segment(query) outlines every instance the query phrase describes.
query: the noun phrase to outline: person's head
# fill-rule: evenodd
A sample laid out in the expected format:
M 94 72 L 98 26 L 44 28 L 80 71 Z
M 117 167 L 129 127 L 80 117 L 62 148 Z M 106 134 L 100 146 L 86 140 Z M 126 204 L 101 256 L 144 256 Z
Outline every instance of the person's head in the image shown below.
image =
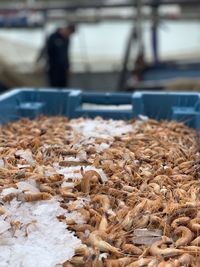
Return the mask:
M 66 26 L 60 27 L 59 30 L 60 34 L 65 38 L 67 38 L 74 33 L 75 33 L 76 29 L 76 28 L 75 24 L 69 24 Z

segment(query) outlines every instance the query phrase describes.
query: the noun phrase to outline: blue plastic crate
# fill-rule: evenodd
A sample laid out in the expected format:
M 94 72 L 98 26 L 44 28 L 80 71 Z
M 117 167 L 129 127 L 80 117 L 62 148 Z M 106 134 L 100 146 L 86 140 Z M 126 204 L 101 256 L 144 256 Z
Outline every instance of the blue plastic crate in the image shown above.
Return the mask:
M 76 118 L 81 116 L 84 117 L 88 117 L 93 118 L 97 116 L 100 116 L 107 119 L 111 118 L 114 119 L 131 119 L 133 116 L 133 107 L 132 103 L 133 99 L 133 94 L 127 93 L 99 93 L 77 92 L 73 93 L 75 94 L 71 93 L 69 97 L 70 102 L 69 100 L 68 114 L 70 118 Z M 85 108 L 83 106 L 84 103 L 92 104 L 96 104 L 97 105 L 97 109 Z M 107 108 L 103 109 L 98 109 L 98 104 L 99 106 L 103 105 L 107 105 L 108 107 L 111 105 L 115 105 L 116 107 L 115 109 L 111 109 Z M 123 105 L 130 105 L 129 109 L 117 109 L 117 106 L 122 106 L 123 108 Z
M 94 93 L 82 92 L 81 90 L 69 89 L 58 90 L 54 89 L 16 89 L 0 95 L 0 123 L 5 123 L 23 117 L 34 118 L 41 114 L 52 116 L 55 115 L 62 115 L 70 118 L 85 117 L 92 117 L 100 116 L 104 118 L 121 119 L 129 119 L 138 117 L 140 115 L 144 115 L 154 119 L 163 119 L 180 121 L 200 131 L 200 93 L 172 92 L 146 92 L 124 93 Z M 103 109 L 84 108 L 84 103 L 99 105 L 104 105 Z M 111 105 L 119 106 L 128 105 L 128 109 L 109 109 L 110 104 Z
M 56 115 L 63 115 L 68 116 L 68 111 L 67 109 L 69 105 L 68 103 L 69 95 L 74 90 L 70 90 L 64 89 L 65 90 L 47 89 L 31 89 L 16 89 L 3 94 L 0 97 L 0 123 L 6 123 L 10 121 L 15 120 L 22 117 L 34 118 L 39 115 L 42 114 L 51 116 Z
M 133 98 L 133 112 L 134 116 L 138 116 L 140 114 L 147 116 L 154 119 L 161 120 L 159 119 L 175 120 L 183 122 L 189 126 L 194 128 L 200 131 L 200 124 L 199 120 L 200 116 L 200 93 L 178 92 L 135 92 Z

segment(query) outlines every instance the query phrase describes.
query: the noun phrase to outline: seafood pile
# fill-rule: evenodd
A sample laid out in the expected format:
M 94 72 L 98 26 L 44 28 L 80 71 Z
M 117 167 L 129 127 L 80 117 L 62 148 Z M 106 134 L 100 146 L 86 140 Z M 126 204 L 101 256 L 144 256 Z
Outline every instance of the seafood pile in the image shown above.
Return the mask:
M 125 266 L 134 267 L 165 267 L 200 266 L 200 155 L 198 149 L 198 137 L 196 131 L 176 122 L 157 121 L 144 118 L 127 122 L 123 121 L 104 120 L 100 118 L 92 120 L 83 118 L 71 120 L 61 117 L 41 117 L 35 120 L 23 119 L 0 127 L 0 257 L 2 266 L 52 266 L 121 267 Z M 22 243 L 28 246 L 33 237 L 37 238 L 36 246 L 33 250 L 41 246 L 44 251 L 49 249 L 51 253 L 55 245 L 54 260 L 46 264 L 47 256 L 43 258 L 43 262 L 33 265 L 24 257 L 24 261 L 20 257 L 20 264 L 16 264 L 16 258 L 19 253 L 19 247 Z M 51 243 L 51 247 L 45 247 L 41 240 L 45 237 L 45 230 L 52 227 L 46 234 L 53 237 L 44 240 Z M 13 261 L 8 263 L 11 253 Z M 57 250 L 55 239 L 59 244 Z

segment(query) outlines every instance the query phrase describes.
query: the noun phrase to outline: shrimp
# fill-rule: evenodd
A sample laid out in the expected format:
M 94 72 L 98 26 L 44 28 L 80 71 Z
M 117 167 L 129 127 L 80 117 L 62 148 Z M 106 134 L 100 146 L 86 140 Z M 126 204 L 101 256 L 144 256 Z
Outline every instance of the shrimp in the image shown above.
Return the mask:
M 93 197 L 92 201 L 95 202 L 100 202 L 102 206 L 103 210 L 103 211 L 107 212 L 110 208 L 110 201 L 108 196 L 101 194 L 103 195 L 97 195 Z
M 68 262 L 72 264 L 72 266 L 77 267 L 81 266 L 85 266 L 85 263 L 84 256 L 75 256 Z
M 179 165 L 179 169 L 182 170 L 180 169 L 185 169 L 186 168 L 187 169 L 194 165 L 196 163 L 193 161 L 188 161 L 184 162 Z
M 84 244 L 88 246 L 90 246 L 90 244 L 88 240 L 88 238 L 85 233 L 81 232 L 78 232 L 77 230 L 76 235 L 82 242 Z
M 106 231 L 107 227 L 108 227 L 108 223 L 105 215 L 103 215 L 100 222 L 99 227 L 98 226 L 99 231 Z
M 87 210 L 83 208 L 76 210 L 79 211 L 77 212 L 81 214 L 81 218 L 84 219 L 85 222 L 87 223 L 90 219 L 90 212 Z
M 123 190 L 113 188 L 109 188 L 108 190 L 108 194 L 117 198 L 121 197 L 125 198 L 128 194 L 128 192 Z
M 90 170 L 85 172 L 84 171 L 83 177 L 81 181 L 81 191 L 84 193 L 89 193 L 90 191 L 90 186 L 92 181 L 98 182 L 97 181 L 101 178 L 99 174 L 100 173 L 98 173 L 94 170 Z M 96 178 L 95 180 L 93 179 Z
M 33 231 L 36 227 L 37 220 L 32 220 L 32 221 L 28 223 L 25 227 L 25 234 L 26 232 L 25 236 L 28 236 L 29 235 L 31 231 Z
M 192 246 L 200 246 L 200 236 L 198 236 L 198 237 L 194 239 L 191 243 Z
M 134 255 L 140 255 L 142 254 L 142 250 L 138 247 L 132 244 L 125 244 L 121 246 L 123 247 L 122 248 L 125 253 L 128 253 Z
M 158 267 L 174 267 L 174 264 L 173 264 L 169 262 L 161 261 L 163 262 L 161 262 L 157 265 L 155 266 Z
M 92 246 L 97 248 L 101 251 L 106 252 L 110 252 L 114 254 L 115 255 L 119 255 L 121 254 L 118 248 L 117 248 L 102 240 L 99 234 L 99 231 L 96 231 L 92 232 L 89 236 L 89 241 Z
M 45 184 L 41 184 L 40 183 L 39 188 L 41 192 L 45 192 L 50 194 L 54 194 L 54 191 L 49 185 Z
M 99 218 L 101 218 L 101 214 L 99 213 L 95 210 L 91 208 L 88 209 L 88 210 L 90 213 L 90 217 L 95 216 Z
M 63 267 L 74 267 L 71 263 L 67 261 L 68 262 L 63 263 Z
M 72 226 L 70 225 L 75 225 L 76 221 L 73 219 L 69 219 L 71 218 L 67 219 L 64 220 L 62 218 L 61 221 L 64 221 L 66 224 Z
M 191 231 L 191 230 L 184 226 L 180 226 L 176 228 L 174 232 L 177 235 L 181 234 L 181 238 L 178 239 L 175 243 L 176 247 L 184 246 L 188 244 L 192 241 L 193 237 L 193 235 Z
M 147 215 L 143 215 L 141 218 L 137 219 L 137 222 L 135 222 L 135 219 L 133 223 L 134 227 L 140 228 L 144 228 L 147 227 L 149 220 L 150 216 L 148 213 Z
M 184 252 L 183 251 L 175 248 L 159 248 L 164 244 L 172 243 L 171 242 L 171 240 L 165 236 L 164 236 L 161 238 L 163 239 L 152 244 L 149 251 L 152 256 L 156 256 L 166 258 L 168 258 L 180 255 Z
M 89 249 L 85 246 L 81 246 L 83 247 L 76 248 L 75 251 L 75 256 L 88 256 L 89 254 Z
M 136 188 L 131 186 L 125 185 L 122 187 L 123 190 L 128 192 L 131 193 L 135 191 L 136 189 Z
M 172 222 L 171 226 L 174 228 L 175 228 L 181 225 L 187 225 L 190 220 L 190 217 L 180 217 L 176 219 Z
M 156 183 L 149 183 L 149 187 L 153 189 L 153 190 L 156 194 L 160 194 L 160 190 L 161 190 L 160 186 Z
M 95 215 L 90 218 L 89 222 L 93 227 L 98 228 L 99 225 L 101 221 L 101 217 L 99 217 Z
M 129 230 L 131 227 L 133 223 L 134 215 L 133 217 L 133 212 L 132 210 L 128 212 L 124 219 L 121 223 L 121 225 L 125 230 Z
M 19 193 L 17 196 L 17 200 L 20 201 L 27 202 L 31 202 L 43 200 L 49 200 L 51 197 L 52 196 L 48 193 L 42 192 L 44 193 Z
M 117 218 L 120 222 L 123 221 L 124 217 L 127 215 L 128 211 L 128 207 L 124 207 L 122 208 L 121 208 L 117 211 L 116 216 Z
M 196 255 L 200 255 L 200 247 L 196 246 L 182 246 L 181 248 L 184 252 L 188 252 L 188 253 Z
M 6 213 L 6 211 L 1 205 L 0 210 L 0 216 Z
M 195 218 L 193 219 L 189 222 L 188 227 L 194 232 L 200 232 L 200 218 Z
M 190 266 L 194 258 L 193 257 L 193 256 L 187 253 L 185 253 L 178 258 L 178 262 L 182 265 L 180 266 Z
M 61 187 L 59 191 L 61 196 L 65 199 L 69 198 L 70 199 L 77 199 L 78 198 L 78 194 L 76 193 L 70 192 L 67 190 L 63 188 L 62 189 Z
M 151 262 L 152 258 L 141 258 L 133 262 L 126 266 L 129 267 L 141 267 L 146 266 Z
M 141 213 L 141 212 L 144 208 L 147 202 L 147 199 L 143 199 L 141 202 L 134 207 L 134 216 L 135 216 Z
M 9 202 L 13 200 L 13 199 L 17 197 L 17 193 L 12 193 L 8 194 L 2 197 L 2 201 L 5 202 Z
M 113 259 L 106 259 L 105 262 L 105 266 L 108 267 L 122 267 L 126 266 L 128 266 L 126 265 L 131 263 L 133 259 L 129 257 L 123 257 L 125 258 Z
M 16 231 L 22 227 L 22 223 L 19 221 L 11 221 L 10 224 L 13 232 L 13 236 L 14 236 Z

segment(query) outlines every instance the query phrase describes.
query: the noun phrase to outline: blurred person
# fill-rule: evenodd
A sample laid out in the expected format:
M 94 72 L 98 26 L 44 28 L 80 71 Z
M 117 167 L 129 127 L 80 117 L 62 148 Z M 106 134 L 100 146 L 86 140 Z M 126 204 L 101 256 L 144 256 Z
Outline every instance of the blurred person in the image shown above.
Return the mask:
M 48 68 L 48 77 L 49 85 L 52 87 L 62 88 L 70 86 L 69 85 L 70 61 L 69 52 L 70 39 L 71 35 L 75 33 L 76 29 L 75 25 L 73 24 L 69 24 L 69 25 L 62 27 L 59 28 L 48 37 L 46 44 L 46 52 Z

